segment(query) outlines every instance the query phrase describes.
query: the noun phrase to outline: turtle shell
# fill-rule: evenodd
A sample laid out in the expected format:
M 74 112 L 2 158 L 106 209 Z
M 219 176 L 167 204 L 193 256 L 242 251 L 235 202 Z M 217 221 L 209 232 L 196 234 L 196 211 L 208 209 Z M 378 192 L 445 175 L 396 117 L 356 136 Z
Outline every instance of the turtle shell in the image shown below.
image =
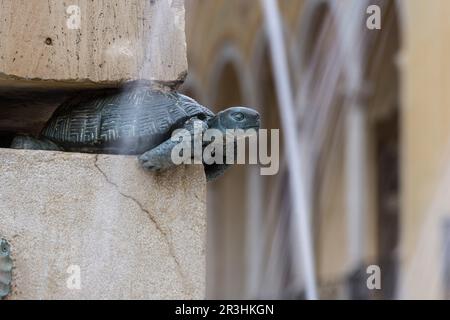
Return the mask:
M 182 127 L 186 120 L 195 116 L 203 120 L 215 116 L 210 110 L 202 106 L 192 99 L 176 92 L 164 92 L 150 89 L 146 87 L 132 87 L 117 90 L 87 93 L 82 94 L 62 104 L 54 113 L 40 135 L 68 151 L 126 154 L 139 154 L 149 150 L 169 138 L 173 130 Z

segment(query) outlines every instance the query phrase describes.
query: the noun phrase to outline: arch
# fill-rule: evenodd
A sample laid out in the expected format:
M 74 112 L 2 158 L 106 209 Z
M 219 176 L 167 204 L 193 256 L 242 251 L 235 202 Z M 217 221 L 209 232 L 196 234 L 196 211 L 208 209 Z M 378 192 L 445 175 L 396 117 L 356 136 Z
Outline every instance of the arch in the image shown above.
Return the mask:
M 294 41 L 293 46 L 295 47 L 297 66 L 296 73 L 300 75 L 303 71 L 308 60 L 308 52 L 310 49 L 313 35 L 317 32 L 319 25 L 316 20 L 322 21 L 326 15 L 334 16 L 336 11 L 335 6 L 336 6 L 334 1 L 324 0 L 307 0 L 304 5 L 301 13 L 299 16 L 295 30 L 296 41 Z
M 339 45 L 340 39 L 340 26 L 337 17 L 339 8 L 336 1 L 321 0 L 317 1 L 312 0 L 305 3 L 297 28 L 298 35 L 294 42 L 293 46 L 297 55 L 296 59 L 295 72 L 296 76 L 295 81 L 296 88 L 295 93 L 295 99 L 298 109 L 298 120 L 301 126 L 305 123 L 306 113 L 309 112 L 310 101 L 314 95 L 322 95 L 320 88 L 315 84 L 321 82 L 321 77 L 329 66 L 322 61 L 327 61 L 330 47 L 336 50 L 334 57 L 334 65 L 338 65 L 342 55 L 342 46 Z
M 229 42 L 227 42 L 218 50 L 218 54 L 214 60 L 211 70 L 208 76 L 208 84 L 209 84 L 207 92 L 208 97 L 207 101 L 210 106 L 216 100 L 219 93 L 219 80 L 222 75 L 224 68 L 231 65 L 236 71 L 237 77 L 239 81 L 240 90 L 243 94 L 243 100 L 244 104 L 251 105 L 254 103 L 255 99 L 252 77 L 248 65 L 243 56 L 236 46 Z
M 319 2 L 316 6 L 312 14 L 310 24 L 304 38 L 305 44 L 301 49 L 302 52 L 300 62 L 302 66 L 304 66 L 311 61 L 320 44 L 316 41 L 323 31 L 322 31 L 326 26 L 326 24 L 329 19 L 331 15 L 329 5 L 325 2 Z
M 270 54 L 268 49 L 268 45 L 269 47 L 267 33 L 265 26 L 263 24 L 255 34 L 253 44 L 250 55 L 250 69 L 254 84 L 254 90 L 253 95 L 255 103 L 253 104 L 256 106 L 257 110 L 261 111 L 263 110 L 258 109 L 262 102 L 260 98 L 261 96 L 261 89 L 258 85 L 258 80 L 260 77 L 261 70 L 264 66 L 265 55 Z M 297 56 L 297 52 L 295 42 L 293 45 L 292 41 L 286 41 L 288 58 L 288 64 L 296 66 Z M 282 21 L 283 32 L 286 38 L 290 36 L 290 30 L 286 24 L 286 21 Z M 291 72 L 290 76 L 292 80 L 295 80 L 296 72 Z M 266 67 L 271 67 L 271 63 L 271 59 L 265 59 L 270 62 Z M 298 70 L 295 66 L 292 70 Z

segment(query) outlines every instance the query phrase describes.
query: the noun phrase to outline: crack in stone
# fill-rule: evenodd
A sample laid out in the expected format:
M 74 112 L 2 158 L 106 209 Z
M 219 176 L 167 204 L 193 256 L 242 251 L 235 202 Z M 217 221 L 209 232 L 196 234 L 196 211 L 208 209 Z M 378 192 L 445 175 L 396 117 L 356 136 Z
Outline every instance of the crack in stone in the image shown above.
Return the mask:
M 146 213 L 149 218 L 156 228 L 161 234 L 165 240 L 168 247 L 169 253 L 172 257 L 177 267 L 177 271 L 179 275 L 182 280 L 185 294 L 189 293 L 185 291 L 192 291 L 191 285 L 188 282 L 186 278 L 183 273 L 181 265 L 176 257 L 173 246 L 170 240 L 168 235 L 160 226 L 156 220 L 148 210 L 144 208 L 144 206 L 135 198 L 129 195 L 123 193 L 120 189 L 119 185 L 112 181 L 107 175 L 100 167 L 98 164 L 99 154 L 96 154 L 95 157 L 94 165 L 104 178 L 108 184 L 112 185 L 121 196 L 132 201 L 139 207 L 142 212 Z

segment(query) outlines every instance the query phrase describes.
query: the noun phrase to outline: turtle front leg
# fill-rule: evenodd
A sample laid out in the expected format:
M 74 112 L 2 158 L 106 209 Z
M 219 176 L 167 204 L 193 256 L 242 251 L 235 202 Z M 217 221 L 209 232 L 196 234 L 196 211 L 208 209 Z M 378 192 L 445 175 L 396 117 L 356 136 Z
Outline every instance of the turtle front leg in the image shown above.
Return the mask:
M 10 147 L 14 149 L 18 149 L 41 150 L 46 150 L 61 151 L 62 149 L 60 148 L 55 144 L 49 140 L 45 139 L 37 139 L 33 137 L 25 135 L 17 135 L 13 140 Z
M 146 152 L 139 157 L 139 161 L 144 168 L 153 171 L 165 170 L 176 165 L 173 161 L 172 156 L 172 150 L 181 143 L 178 139 L 175 140 L 169 139 L 152 149 Z M 183 134 L 177 137 L 186 136 L 183 140 L 193 144 L 194 140 L 201 144 L 202 135 L 208 127 L 206 123 L 194 117 L 185 122 L 183 128 L 187 131 Z M 192 153 L 189 157 L 194 157 L 193 152 L 194 148 L 191 148 Z M 185 138 L 189 137 L 189 139 Z
M 143 154 L 138 158 L 141 165 L 146 169 L 152 171 L 157 171 L 167 169 L 175 165 L 171 159 L 172 149 L 179 143 L 171 140 L 166 140 L 166 141 L 154 148 L 148 151 Z

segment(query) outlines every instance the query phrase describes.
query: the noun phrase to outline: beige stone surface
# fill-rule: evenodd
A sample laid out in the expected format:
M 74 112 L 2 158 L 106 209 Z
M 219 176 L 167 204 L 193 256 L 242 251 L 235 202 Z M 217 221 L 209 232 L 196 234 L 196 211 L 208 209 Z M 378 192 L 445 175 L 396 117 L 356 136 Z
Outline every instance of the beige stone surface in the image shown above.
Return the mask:
M 160 174 L 148 173 L 141 169 L 135 157 L 20 150 L 0 149 L 0 234 L 11 242 L 14 267 L 12 299 L 187 299 L 204 297 L 205 277 L 205 234 L 206 230 L 205 203 L 205 177 L 201 166 L 179 167 Z M 81 289 L 68 289 L 67 282 L 73 274 L 68 273 L 68 268 L 74 265 L 80 267 Z
M 403 120 L 402 124 L 403 154 L 404 163 L 402 169 L 402 223 L 401 238 L 402 266 L 401 273 L 403 285 L 401 299 L 443 299 L 445 285 L 442 269 L 445 262 L 445 230 L 443 226 L 449 221 L 450 203 L 449 199 L 450 177 L 450 147 L 449 143 L 450 133 L 450 60 L 450 44 L 447 39 L 450 32 L 450 21 L 447 16 L 450 11 L 450 2 L 445 0 L 429 2 L 418 0 L 410 0 L 405 7 L 404 18 L 404 47 L 402 83 Z
M 141 79 L 169 83 L 178 82 L 184 79 L 187 70 L 186 47 L 184 28 L 184 0 L 109 0 L 76 0 L 72 1 L 48 0 L 0 0 L 0 86 L 34 87 L 71 85 L 75 87 L 83 87 L 95 85 L 114 85 L 121 82 Z

